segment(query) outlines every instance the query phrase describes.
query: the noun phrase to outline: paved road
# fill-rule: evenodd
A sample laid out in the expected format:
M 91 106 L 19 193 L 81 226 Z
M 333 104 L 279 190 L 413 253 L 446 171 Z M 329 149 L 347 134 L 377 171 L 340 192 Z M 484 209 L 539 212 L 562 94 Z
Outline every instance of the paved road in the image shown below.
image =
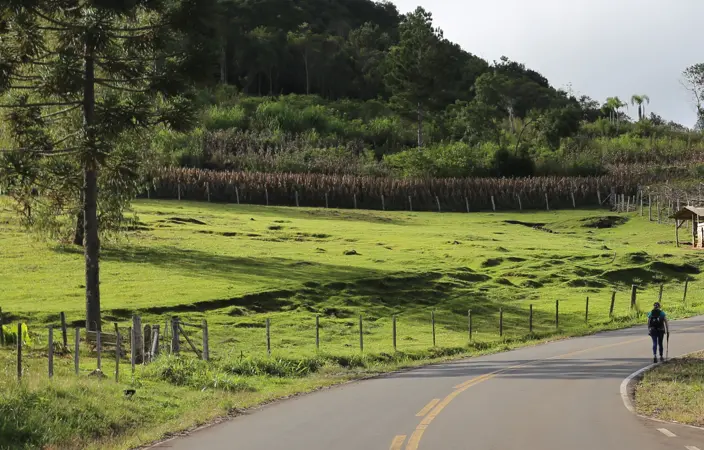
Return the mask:
M 484 450 L 619 450 L 704 449 L 704 432 L 681 426 L 660 423 L 639 418 L 626 409 L 619 394 L 622 380 L 651 362 L 650 340 L 644 328 L 640 327 L 522 349 L 505 353 L 419 369 L 323 391 L 265 407 L 222 424 L 161 444 L 158 448 L 225 450 L 376 450 L 430 450 L 461 449 Z M 671 323 L 670 357 L 704 349 L 704 317 Z

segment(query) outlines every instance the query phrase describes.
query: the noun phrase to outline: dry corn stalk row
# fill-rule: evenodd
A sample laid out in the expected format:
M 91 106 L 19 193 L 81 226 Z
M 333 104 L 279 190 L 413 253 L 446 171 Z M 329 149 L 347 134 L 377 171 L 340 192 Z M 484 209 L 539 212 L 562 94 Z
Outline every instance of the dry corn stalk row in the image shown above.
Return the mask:
M 381 210 L 408 210 L 412 206 L 413 210 L 437 211 L 439 202 L 441 211 L 466 211 L 468 204 L 470 211 L 492 210 L 492 195 L 498 211 L 518 209 L 519 204 L 525 209 L 546 209 L 546 193 L 550 209 L 562 209 L 573 208 L 573 195 L 576 207 L 597 206 L 600 192 L 603 205 L 612 191 L 636 196 L 640 189 L 638 177 L 627 175 L 611 175 L 599 177 L 565 177 L 495 178 L 403 179 L 340 175 L 212 171 L 186 168 L 162 168 L 152 174 L 149 194 L 151 198 L 176 199 L 203 201 L 209 197 L 215 202 L 263 204 L 286 206 L 299 206 L 324 207 L 327 203 L 330 207 Z

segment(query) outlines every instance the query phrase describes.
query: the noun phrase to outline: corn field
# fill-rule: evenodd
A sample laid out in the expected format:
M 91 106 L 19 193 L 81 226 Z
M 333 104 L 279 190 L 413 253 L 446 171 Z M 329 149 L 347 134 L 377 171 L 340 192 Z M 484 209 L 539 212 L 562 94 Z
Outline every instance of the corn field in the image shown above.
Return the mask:
M 611 175 L 599 177 L 537 177 L 508 179 L 500 178 L 400 179 L 339 175 L 210 171 L 205 169 L 175 168 L 161 168 L 153 173 L 148 190 L 142 197 L 268 205 L 369 209 L 374 210 L 460 211 L 531 209 L 560 209 L 593 206 L 607 203 L 614 193 L 636 195 L 641 189 L 638 178 L 627 175 Z

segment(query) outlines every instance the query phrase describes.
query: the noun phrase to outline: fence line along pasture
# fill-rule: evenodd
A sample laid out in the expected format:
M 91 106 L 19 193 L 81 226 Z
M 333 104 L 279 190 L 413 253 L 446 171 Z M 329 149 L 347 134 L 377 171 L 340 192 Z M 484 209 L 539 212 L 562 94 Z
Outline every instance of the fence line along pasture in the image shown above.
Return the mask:
M 325 319 L 318 314 L 312 315 L 309 343 L 303 345 L 301 349 L 317 352 L 326 351 L 340 345 L 354 349 L 354 335 L 358 338 L 357 351 L 361 353 L 378 351 L 385 352 L 410 350 L 419 345 L 424 348 L 465 346 L 469 349 L 490 342 L 535 339 L 585 327 L 641 317 L 642 313 L 638 299 L 646 293 L 633 284 L 629 294 L 617 301 L 617 291 L 602 298 L 592 295 L 584 300 L 566 300 L 556 299 L 552 308 L 549 302 L 525 304 L 518 306 L 507 304 L 490 313 L 479 314 L 469 309 L 465 318 L 455 314 L 443 314 L 434 309 L 428 312 L 427 327 L 416 317 L 412 318 L 413 332 L 407 331 L 404 326 L 410 323 L 400 313 L 388 316 L 389 327 L 380 327 L 378 318 L 367 321 L 364 315 L 358 315 L 358 326 L 352 326 L 347 337 L 331 332 L 332 339 L 325 342 Z M 23 366 L 25 354 L 31 352 L 32 361 L 37 361 L 37 353 L 46 357 L 48 379 L 57 376 L 54 365 L 57 356 L 69 358 L 73 352 L 72 370 L 65 370 L 64 374 L 74 372 L 76 377 L 87 371 L 91 377 L 107 378 L 103 370 L 103 355 L 114 356 L 114 380 L 120 382 L 120 366 L 122 362 L 130 363 L 133 377 L 138 365 L 150 364 L 161 354 L 179 355 L 185 352 L 205 361 L 211 361 L 208 324 L 205 319 L 199 324 L 189 323 L 178 317 L 170 317 L 163 332 L 159 324 L 141 324 L 141 316 L 133 316 L 132 327 L 126 328 L 114 323 L 114 333 L 103 331 L 89 331 L 75 328 L 73 349 L 69 348 L 65 334 L 65 316 L 62 312 L 59 325 L 49 324 L 46 342 L 43 333 L 28 329 L 22 321 L 4 324 L 2 348 L 16 348 L 17 377 L 20 382 L 25 374 Z M 645 304 L 659 299 L 668 311 L 688 312 L 691 306 L 700 306 L 691 302 L 692 286 L 690 280 L 686 278 L 681 285 L 660 285 L 656 293 L 650 289 Z M 260 345 L 253 342 L 247 342 L 248 352 L 257 347 L 270 358 L 276 351 L 277 322 L 270 317 L 264 317 Z M 416 344 L 406 343 L 411 334 Z M 239 330 L 233 326 L 229 332 L 236 334 Z M 222 355 L 234 349 L 223 349 Z

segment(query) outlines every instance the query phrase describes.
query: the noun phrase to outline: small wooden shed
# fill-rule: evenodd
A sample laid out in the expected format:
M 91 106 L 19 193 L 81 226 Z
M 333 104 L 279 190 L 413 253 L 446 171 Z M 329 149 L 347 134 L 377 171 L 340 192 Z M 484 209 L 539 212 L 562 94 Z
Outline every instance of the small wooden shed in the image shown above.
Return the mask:
M 704 224 L 701 220 L 704 216 L 704 208 L 689 206 L 685 206 L 669 217 L 675 219 L 676 235 L 676 244 L 679 248 L 680 243 L 679 236 L 679 229 L 688 222 L 691 222 L 691 230 L 692 246 L 693 248 L 702 249 L 704 248 Z

